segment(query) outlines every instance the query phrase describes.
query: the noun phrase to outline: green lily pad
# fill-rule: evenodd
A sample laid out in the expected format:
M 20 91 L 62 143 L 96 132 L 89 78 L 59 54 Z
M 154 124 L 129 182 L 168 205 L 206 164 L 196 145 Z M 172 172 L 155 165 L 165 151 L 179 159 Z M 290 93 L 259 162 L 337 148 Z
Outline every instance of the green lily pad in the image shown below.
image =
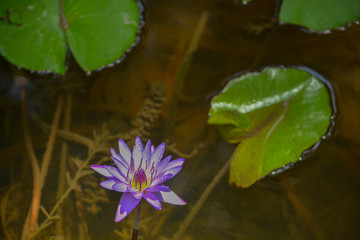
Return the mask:
M 328 92 L 323 83 L 308 72 L 300 69 L 286 68 L 267 68 L 260 72 L 249 73 L 230 81 L 219 95 L 214 98 L 211 103 L 209 124 L 217 125 L 223 137 L 229 142 L 239 144 L 233 154 L 230 166 L 230 182 L 242 187 L 248 187 L 259 179 L 273 171 L 299 159 L 304 151 L 319 141 L 322 136 L 327 132 L 332 112 Z
M 64 33 L 59 26 L 59 9 L 57 0 L 47 1 L 48 0 L 25 1 L 12 0 L 10 1 L 0 1 L 0 53 L 8 60 L 14 64 L 27 69 L 36 70 L 49 70 L 60 73 L 65 73 L 66 42 Z
M 68 22 L 69 26 L 66 30 L 67 39 L 72 53 L 79 64 L 85 71 L 96 69 L 113 62 L 120 58 L 124 52 L 136 42 L 136 35 L 139 25 L 139 8 L 135 0 L 64 0 L 64 8 L 65 16 Z
M 139 8 L 135 0 L 62 0 L 14 0 L 0 2 L 0 54 L 14 64 L 27 69 L 51 71 L 64 74 L 66 70 L 66 64 L 65 59 L 68 45 L 73 55 L 83 70 L 88 71 L 96 69 L 109 64 L 121 58 L 125 51 L 131 47 L 136 41 L 136 36 L 140 23 Z M 60 27 L 60 15 L 64 16 L 66 24 L 65 30 Z M 63 13 L 59 7 L 61 1 L 63 5 Z
M 322 31 L 330 29 L 337 27 L 341 27 L 345 25 L 349 22 L 354 21 L 360 19 L 360 0 L 329 0 L 323 1 L 315 0 L 283 0 L 281 5 L 279 19 L 284 22 L 300 25 L 304 26 L 312 30 L 318 31 Z

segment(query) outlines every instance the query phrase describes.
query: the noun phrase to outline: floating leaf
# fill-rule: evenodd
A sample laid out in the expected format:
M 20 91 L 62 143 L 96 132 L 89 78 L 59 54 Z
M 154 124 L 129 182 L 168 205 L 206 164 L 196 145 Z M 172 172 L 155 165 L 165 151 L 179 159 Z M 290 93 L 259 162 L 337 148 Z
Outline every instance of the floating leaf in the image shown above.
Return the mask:
M 341 27 L 345 25 L 349 22 L 354 21 L 360 19 L 360 0 L 328 0 L 324 1 L 304 0 L 283 0 L 280 11 L 279 19 L 284 22 L 300 25 L 304 26 L 312 30 L 318 31 L 322 31 L 330 29 L 337 27 Z
M 34 70 L 49 70 L 60 73 L 65 73 L 66 42 L 64 33 L 59 26 L 59 12 L 58 1 L 38 0 L 34 1 L 20 0 L 5 1 L 0 1 L 0 53 L 9 61 L 21 67 Z
M 139 22 L 139 8 L 135 0 L 64 0 L 64 8 L 65 16 L 68 22 L 69 26 L 66 30 L 67 39 L 71 50 L 75 58 L 81 67 L 86 71 L 93 70 L 113 62 L 120 58 L 122 54 L 136 42 L 136 34 L 138 30 Z
M 274 170 L 282 167 L 286 164 L 297 161 L 303 152 L 317 142 L 326 132 L 329 125 L 332 112 L 329 99 L 328 93 L 323 83 L 304 70 L 297 69 L 271 68 L 266 68 L 262 72 L 250 73 L 234 79 L 227 84 L 221 93 L 214 98 L 211 103 L 209 123 L 217 125 L 224 138 L 228 141 L 234 143 L 241 142 L 237 147 L 231 159 L 230 172 L 230 182 L 243 187 L 249 186 L 259 179 Z
M 25 0 L 0 1 L 0 35 L 0 53 L 12 63 L 21 67 L 33 70 L 48 70 L 63 74 L 66 70 L 65 60 L 67 42 L 72 53 L 79 64 L 86 71 L 94 70 L 111 63 L 121 58 L 122 54 L 136 42 L 136 34 L 140 25 L 139 8 L 135 0 L 61 0 L 36 0 L 31 1 Z M 62 2 L 63 10 L 59 8 Z M 62 22 L 60 16 L 64 16 Z

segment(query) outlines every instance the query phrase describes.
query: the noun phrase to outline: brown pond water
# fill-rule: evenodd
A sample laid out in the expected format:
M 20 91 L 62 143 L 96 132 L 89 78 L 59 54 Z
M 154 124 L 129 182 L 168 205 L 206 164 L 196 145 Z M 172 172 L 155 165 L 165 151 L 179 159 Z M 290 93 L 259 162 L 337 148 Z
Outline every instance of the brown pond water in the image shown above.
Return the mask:
M 280 174 L 262 179 L 249 188 L 243 189 L 228 184 L 228 173 L 221 179 L 180 239 L 360 239 L 360 26 L 354 24 L 345 30 L 335 30 L 329 35 L 309 33 L 296 26 L 280 25 L 274 20 L 276 1 L 256 0 L 246 6 L 231 0 L 194 1 L 190 0 L 151 0 L 146 3 L 145 19 L 146 23 L 139 43 L 119 65 L 93 73 L 88 76 L 73 63 L 65 81 L 48 75 L 42 76 L 19 70 L 2 60 L 2 84 L 0 100 L 0 148 L 1 239 L 19 239 L 32 196 L 32 173 L 25 149 L 23 129 L 21 125 L 21 106 L 10 90 L 13 79 L 20 75 L 29 78 L 34 88 L 27 93 L 26 112 L 28 119 L 28 126 L 34 148 L 39 159 L 43 156 L 49 134 L 43 132 L 37 118 L 51 124 L 59 94 L 64 96 L 64 110 L 70 93 L 72 94 L 70 131 L 91 138 L 94 130 L 100 131 L 105 122 L 113 137 L 107 142 L 107 146 L 116 147 L 116 137 L 128 136 L 127 132 L 133 127 L 131 121 L 136 118 L 153 82 L 161 81 L 166 87 L 166 93 L 156 92 L 163 104 L 157 105 L 153 97 L 149 107 L 159 119 L 152 124 L 150 135 L 153 142 L 158 144 L 166 138 L 171 146 L 166 153 L 178 157 L 185 155 L 187 160 L 182 171 L 167 184 L 189 204 L 182 206 L 163 205 L 163 210 L 158 211 L 143 203 L 141 239 L 172 239 L 202 193 L 231 155 L 234 147 L 224 142 L 213 127 L 208 127 L 206 123 L 209 98 L 214 92 L 219 91 L 228 77 L 243 71 L 253 71 L 269 65 L 299 65 L 308 67 L 323 76 L 333 85 L 338 113 L 333 134 L 310 156 Z M 65 239 L 125 239 L 131 232 L 134 213 L 118 224 L 114 222 L 115 212 L 121 193 L 104 191 L 97 185 L 103 178 L 94 174 L 83 177 L 78 183 L 82 191 L 71 192 L 62 204 L 62 221 L 56 220 L 38 235 L 38 239 L 63 239 L 55 236 L 63 235 Z M 56 194 L 58 186 L 59 166 L 63 136 L 56 139 L 41 203 L 49 213 L 56 202 Z M 68 149 L 65 161 L 72 177 L 76 171 L 73 158 L 87 159 L 88 153 L 87 145 L 73 140 L 67 142 Z M 189 50 L 196 28 L 202 19 L 205 25 L 197 47 Z M 109 162 L 108 153 L 97 153 L 90 163 L 104 159 Z M 39 225 L 47 217 L 41 212 L 39 216 Z M 143 111 L 143 118 L 147 118 L 151 111 Z M 60 117 L 60 128 L 64 127 L 65 120 Z M 176 81 L 183 72 L 182 84 Z

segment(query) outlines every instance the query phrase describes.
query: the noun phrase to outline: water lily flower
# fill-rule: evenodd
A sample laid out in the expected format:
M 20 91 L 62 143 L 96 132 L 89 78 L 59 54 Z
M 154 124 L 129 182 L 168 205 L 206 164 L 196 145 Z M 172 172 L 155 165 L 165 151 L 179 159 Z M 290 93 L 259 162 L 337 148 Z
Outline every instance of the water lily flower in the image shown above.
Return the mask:
M 181 205 L 187 204 L 163 183 L 176 175 L 182 168 L 185 159 L 181 158 L 170 161 L 171 155 L 162 159 L 165 148 L 165 143 L 160 144 L 157 148 L 151 145 L 150 139 L 144 147 L 139 137 L 137 137 L 132 152 L 127 145 L 121 138 L 118 142 L 119 153 L 116 153 L 114 149 L 111 149 L 111 156 L 117 167 L 105 165 L 91 165 L 92 169 L 109 179 L 100 183 L 101 187 L 123 193 L 116 212 L 115 221 L 118 222 L 125 218 L 140 202 L 143 198 L 156 209 L 161 210 L 161 201 L 172 204 Z

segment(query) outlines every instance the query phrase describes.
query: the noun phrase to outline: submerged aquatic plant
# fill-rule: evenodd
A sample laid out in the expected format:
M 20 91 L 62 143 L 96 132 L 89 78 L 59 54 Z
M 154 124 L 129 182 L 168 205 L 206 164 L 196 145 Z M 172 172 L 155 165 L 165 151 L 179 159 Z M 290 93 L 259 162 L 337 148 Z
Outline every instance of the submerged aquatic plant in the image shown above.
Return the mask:
M 156 149 L 151 143 L 150 139 L 144 147 L 139 137 L 137 137 L 132 152 L 124 141 L 120 138 L 118 143 L 119 153 L 116 153 L 114 149 L 111 149 L 111 156 L 117 167 L 105 165 L 91 165 L 92 169 L 104 176 L 109 178 L 99 184 L 104 188 L 123 193 L 115 215 L 115 221 L 118 222 L 125 218 L 137 205 L 138 207 L 135 223 L 134 230 L 139 229 L 135 225 L 138 224 L 140 212 L 140 201 L 143 198 L 156 209 L 161 210 L 161 201 L 164 202 L 177 205 L 184 205 L 187 203 L 179 197 L 167 186 L 162 184 L 177 174 L 182 168 L 185 159 L 181 158 L 170 161 L 171 155 L 162 159 L 165 149 L 165 143 L 160 144 Z

